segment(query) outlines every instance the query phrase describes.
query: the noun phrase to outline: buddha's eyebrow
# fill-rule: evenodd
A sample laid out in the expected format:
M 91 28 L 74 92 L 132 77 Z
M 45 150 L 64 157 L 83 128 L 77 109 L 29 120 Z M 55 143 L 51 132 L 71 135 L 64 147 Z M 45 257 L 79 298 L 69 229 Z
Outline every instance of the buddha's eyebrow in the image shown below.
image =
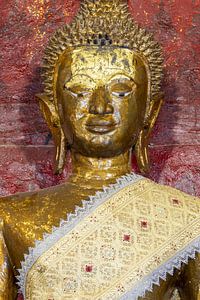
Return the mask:
M 133 78 L 129 75 L 128 74 L 124 74 L 119 72 L 119 73 L 112 75 L 108 80 L 108 82 L 110 82 L 116 79 L 125 79 L 131 81 L 135 82 L 134 81 Z
M 86 74 L 84 74 L 78 73 L 80 74 L 76 74 L 71 77 L 70 80 L 65 82 L 65 87 L 70 87 L 74 82 L 74 78 L 78 77 L 82 77 L 80 78 L 84 77 L 88 77 L 91 81 L 95 82 L 93 78 Z

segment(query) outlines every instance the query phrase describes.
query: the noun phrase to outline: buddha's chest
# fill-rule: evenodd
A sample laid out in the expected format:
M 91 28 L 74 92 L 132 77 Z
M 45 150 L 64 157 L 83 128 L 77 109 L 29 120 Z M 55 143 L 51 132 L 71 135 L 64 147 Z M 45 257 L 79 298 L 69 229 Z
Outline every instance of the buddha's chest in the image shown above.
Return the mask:
M 159 253 L 155 253 L 157 248 L 157 241 L 154 242 L 154 236 L 149 221 L 136 217 L 138 210 L 134 198 L 130 197 L 131 187 L 124 191 L 119 193 L 97 207 L 95 205 L 95 210 L 88 210 L 88 205 L 85 205 L 84 209 L 77 211 L 75 216 L 69 218 L 70 222 L 60 226 L 59 230 L 55 231 L 43 241 L 42 247 L 39 246 L 31 257 L 35 262 L 28 275 L 27 284 L 27 291 L 28 299 L 32 299 L 32 295 L 38 299 L 45 293 L 45 297 L 53 299 L 58 299 L 58 292 L 62 299 L 71 298 L 74 294 L 77 299 L 118 299 L 118 296 L 126 292 L 130 285 L 137 283 L 138 278 L 143 277 L 143 273 L 153 267 L 157 262 Z M 160 295 L 160 299 L 169 299 L 177 280 L 177 276 L 169 277 L 156 291 L 156 296 Z M 145 299 L 155 299 L 155 294 L 149 296 Z M 84 218 L 80 219 L 82 210 L 84 213 Z M 78 221 L 74 223 L 74 217 L 78 217 Z M 103 198 L 96 197 L 97 202 Z M 147 248 L 144 240 L 149 243 Z M 136 214 L 132 213 L 134 206 Z M 152 243 L 149 242 L 152 236 Z M 155 262 L 153 259 L 155 255 Z
M 150 189 L 144 190 L 141 182 L 136 186 L 128 186 L 117 192 L 113 190 L 109 197 L 103 198 L 100 192 L 90 200 L 94 200 L 90 205 L 86 204 L 75 213 L 78 218 L 82 211 L 84 218 L 79 219 L 69 228 L 60 226 L 59 239 L 55 238 L 56 234 L 51 234 L 47 242 L 47 248 L 43 247 L 43 252 L 36 252 L 39 256 L 33 258 L 35 270 L 30 269 L 30 289 L 34 288 L 38 294 L 38 284 L 41 283 L 41 296 L 46 288 L 49 297 L 50 286 L 65 294 L 73 292 L 80 293 L 84 291 L 87 295 L 87 289 L 98 294 L 100 289 L 106 291 L 107 285 L 113 284 L 117 293 L 123 289 L 122 282 L 128 286 L 127 280 L 134 281 L 145 277 L 145 271 L 148 275 L 150 270 L 154 271 L 166 258 L 166 254 L 170 257 L 174 255 L 174 243 L 180 239 L 179 227 L 171 228 L 175 231 L 160 231 L 160 219 L 167 224 L 163 228 L 169 227 L 170 223 L 168 219 L 159 214 L 160 210 L 157 209 L 156 199 L 152 199 Z M 19 268 L 19 262 L 24 259 L 22 254 L 27 252 L 28 247 L 34 246 L 34 240 L 41 240 L 45 232 L 50 233 L 53 225 L 58 227 L 61 219 L 67 220 L 67 213 L 73 213 L 76 205 L 80 207 L 82 199 L 87 198 L 82 195 L 74 197 L 68 195 L 59 201 L 52 201 L 47 197 L 39 203 L 35 202 L 33 206 L 29 205 L 29 209 L 21 209 L 14 216 L 13 221 L 6 229 L 7 241 L 11 241 L 9 248 L 13 262 Z M 175 274 L 173 278 L 169 276 L 156 290 L 156 294 L 161 296 L 162 300 L 170 298 L 179 276 Z M 173 203 L 170 198 L 165 202 L 165 206 L 174 213 Z M 173 238 L 173 246 L 169 255 L 169 249 L 172 232 L 176 238 Z M 151 215 L 146 214 L 146 209 L 152 206 Z M 145 212 L 141 202 L 141 196 L 145 206 Z M 175 212 L 179 215 L 180 206 Z M 156 299 L 149 295 L 147 299 Z M 70 217 L 68 221 L 75 219 Z M 36 260 L 39 265 L 35 266 Z M 118 280 L 117 285 L 114 281 Z

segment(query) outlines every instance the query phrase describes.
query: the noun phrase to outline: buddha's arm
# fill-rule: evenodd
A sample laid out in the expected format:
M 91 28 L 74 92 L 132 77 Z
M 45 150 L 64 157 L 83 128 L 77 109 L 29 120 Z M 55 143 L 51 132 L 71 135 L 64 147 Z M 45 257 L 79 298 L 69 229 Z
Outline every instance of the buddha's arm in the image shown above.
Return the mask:
M 182 287 L 182 299 L 185 300 L 189 300 L 187 299 L 194 300 L 200 300 L 200 255 L 199 253 L 196 257 L 196 259 L 192 260 L 185 266 L 183 274 Z
M 13 271 L 11 266 L 9 257 L 7 249 L 5 243 L 2 230 L 2 225 L 1 223 L 0 230 L 1 230 L 0 233 L 0 300 L 11 300 L 15 299 L 16 293 L 14 282 L 14 278 Z

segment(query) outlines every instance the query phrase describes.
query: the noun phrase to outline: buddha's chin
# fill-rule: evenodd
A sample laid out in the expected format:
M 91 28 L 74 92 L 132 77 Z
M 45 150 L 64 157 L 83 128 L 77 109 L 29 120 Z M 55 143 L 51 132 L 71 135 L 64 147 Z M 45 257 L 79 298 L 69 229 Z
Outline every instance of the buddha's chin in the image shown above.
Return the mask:
M 100 146 L 104 145 L 105 147 L 109 145 L 112 141 L 112 138 L 109 136 L 105 134 L 97 134 L 99 135 L 95 135 L 90 139 L 90 143 L 97 146 L 99 145 Z
M 84 156 L 90 157 L 105 158 L 109 158 L 117 156 L 128 151 L 131 146 L 130 144 L 130 146 L 123 142 L 120 143 L 117 139 L 112 136 L 104 134 L 100 135 L 96 135 L 92 136 L 89 140 L 77 140 L 73 146 L 74 150 L 80 153 Z

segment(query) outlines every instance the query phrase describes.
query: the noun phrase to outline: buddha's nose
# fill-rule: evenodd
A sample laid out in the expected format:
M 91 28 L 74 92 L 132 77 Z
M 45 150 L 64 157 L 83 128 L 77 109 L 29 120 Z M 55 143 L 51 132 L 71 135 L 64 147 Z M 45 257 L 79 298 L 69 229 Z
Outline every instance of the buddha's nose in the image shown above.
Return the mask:
M 109 98 L 108 92 L 106 92 L 105 88 L 101 87 L 102 88 L 98 88 L 93 94 L 90 102 L 89 111 L 92 114 L 98 114 L 102 115 L 107 114 L 112 114 L 114 110 Z

